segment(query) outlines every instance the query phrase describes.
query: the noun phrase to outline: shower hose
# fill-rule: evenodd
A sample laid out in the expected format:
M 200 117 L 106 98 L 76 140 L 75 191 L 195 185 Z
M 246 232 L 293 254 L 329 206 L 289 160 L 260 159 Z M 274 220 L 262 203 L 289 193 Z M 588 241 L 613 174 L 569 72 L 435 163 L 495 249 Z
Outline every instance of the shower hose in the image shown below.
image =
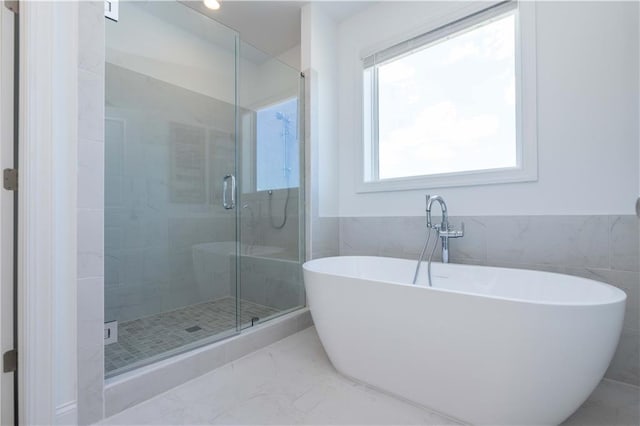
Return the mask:
M 412 284 L 416 284 L 418 276 L 422 261 L 427 250 L 431 235 L 432 228 L 428 227 L 427 237 L 424 245 L 421 252 L 417 263 L 415 272 Z M 430 255 L 428 259 L 428 283 L 429 287 L 432 287 L 431 268 L 432 258 L 438 243 L 437 240 L 437 235 L 440 231 L 435 231 L 437 232 L 436 237 L 436 241 L 431 251 Z

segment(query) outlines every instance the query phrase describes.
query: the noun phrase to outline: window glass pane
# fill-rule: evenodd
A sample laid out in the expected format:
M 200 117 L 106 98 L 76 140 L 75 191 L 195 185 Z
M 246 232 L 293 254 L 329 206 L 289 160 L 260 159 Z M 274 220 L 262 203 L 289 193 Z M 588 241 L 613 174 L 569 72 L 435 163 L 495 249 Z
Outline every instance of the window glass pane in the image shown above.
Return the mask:
M 515 16 L 511 14 L 378 67 L 379 89 L 379 179 L 513 167 L 517 167 L 516 132 L 515 48 Z
M 299 152 L 297 122 L 298 106 L 297 97 L 290 100 L 267 107 L 257 111 L 257 124 L 256 128 L 257 136 L 256 159 L 257 191 L 297 187 L 299 179 Z

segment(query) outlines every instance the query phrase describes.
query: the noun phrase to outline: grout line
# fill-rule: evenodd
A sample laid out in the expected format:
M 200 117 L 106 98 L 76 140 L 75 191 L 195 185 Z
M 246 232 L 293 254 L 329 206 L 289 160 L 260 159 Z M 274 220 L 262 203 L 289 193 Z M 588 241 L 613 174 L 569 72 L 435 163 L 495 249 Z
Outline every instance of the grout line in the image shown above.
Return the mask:
M 236 328 L 235 297 L 225 297 L 219 299 L 148 316 L 139 319 L 122 322 L 119 326 L 119 342 L 105 346 L 105 361 L 117 368 L 106 369 L 109 373 L 122 369 L 162 354 L 227 331 Z M 268 317 L 278 312 L 277 309 L 240 299 L 241 317 L 253 316 Z M 194 324 L 202 325 L 202 329 L 190 334 L 186 334 L 185 328 Z M 168 338 L 159 343 L 155 343 L 153 336 L 163 332 Z M 134 331 L 127 331 L 128 326 L 133 327 Z M 137 322 L 141 324 L 131 324 Z
M 640 386 L 625 382 L 618 380 L 605 377 L 601 380 L 613 383 L 617 385 L 625 386 L 626 387 L 630 387 L 639 392 L 640 392 Z

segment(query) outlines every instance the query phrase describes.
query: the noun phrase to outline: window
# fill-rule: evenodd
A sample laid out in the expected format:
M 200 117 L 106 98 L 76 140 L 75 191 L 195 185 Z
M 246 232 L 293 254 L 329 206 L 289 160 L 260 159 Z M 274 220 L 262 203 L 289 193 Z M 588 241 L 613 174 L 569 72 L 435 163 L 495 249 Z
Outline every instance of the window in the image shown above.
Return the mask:
M 513 181 L 536 180 L 535 137 L 526 143 L 522 130 L 522 82 L 519 43 L 519 11 L 514 2 L 506 2 L 484 10 L 365 58 L 363 74 L 364 141 L 361 190 L 368 191 L 467 185 Z
M 256 150 L 256 189 L 259 191 L 298 187 L 299 178 L 299 150 L 297 125 L 298 121 L 298 106 L 297 97 L 289 100 L 266 107 L 257 111 L 256 116 L 256 133 L 257 137 Z

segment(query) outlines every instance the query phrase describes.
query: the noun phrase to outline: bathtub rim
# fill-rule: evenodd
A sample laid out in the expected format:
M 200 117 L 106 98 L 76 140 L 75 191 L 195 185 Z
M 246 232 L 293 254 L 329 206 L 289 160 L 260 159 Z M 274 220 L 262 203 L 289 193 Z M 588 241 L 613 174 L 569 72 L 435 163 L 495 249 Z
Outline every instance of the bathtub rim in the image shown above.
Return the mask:
M 417 262 L 417 260 L 385 256 L 332 256 L 309 260 L 302 264 L 303 273 L 315 273 L 344 278 L 375 282 L 375 283 L 395 285 L 412 288 L 420 288 L 428 291 L 432 291 L 499 300 L 509 302 L 525 304 L 554 306 L 559 307 L 563 306 L 572 307 L 587 307 L 606 306 L 625 303 L 628 297 L 625 291 L 613 285 L 592 279 L 562 273 L 529 269 L 454 263 L 446 264 L 455 268 L 476 267 L 485 269 L 502 270 L 525 271 L 543 275 L 559 276 L 575 280 L 586 281 L 593 285 L 608 287 L 618 294 L 618 298 L 612 298 L 602 302 L 560 302 L 535 300 L 485 294 L 476 292 L 467 292 L 450 289 L 434 287 L 428 287 L 424 285 L 416 285 L 400 281 L 382 280 L 369 277 L 360 277 L 344 274 L 332 273 L 313 268 L 314 264 L 318 264 L 337 259 L 383 259 L 398 260 L 406 262 Z M 443 265 L 442 262 L 432 262 Z

